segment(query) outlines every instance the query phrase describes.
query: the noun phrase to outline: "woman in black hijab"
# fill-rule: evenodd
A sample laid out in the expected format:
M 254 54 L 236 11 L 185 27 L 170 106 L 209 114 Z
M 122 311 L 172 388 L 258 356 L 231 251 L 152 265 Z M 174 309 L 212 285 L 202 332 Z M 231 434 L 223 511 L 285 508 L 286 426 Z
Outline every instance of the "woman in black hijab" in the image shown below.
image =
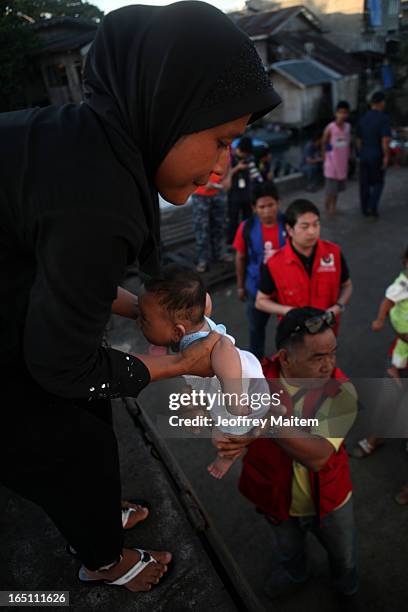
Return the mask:
M 159 218 L 158 192 L 175 204 L 183 204 L 198 185 L 206 183 L 211 172 L 224 173 L 228 162 L 228 144 L 253 120 L 272 110 L 279 102 L 251 42 L 223 13 L 202 2 L 182 2 L 165 7 L 132 6 L 109 13 L 100 27 L 88 57 L 85 70 L 85 103 L 16 112 L 0 115 L 0 361 L 3 395 L 3 418 L 0 456 L 1 482 L 43 507 L 83 561 L 81 580 L 120 580 L 129 590 L 147 590 L 159 580 L 172 556 L 168 553 L 148 553 L 123 548 L 119 470 L 116 439 L 111 426 L 110 398 L 136 396 L 150 381 L 187 373 L 210 375 L 209 354 L 217 338 L 213 336 L 190 347 L 183 355 L 162 357 L 136 356 L 101 347 L 102 334 L 111 312 L 136 317 L 137 298 L 119 288 L 128 264 L 137 259 L 146 274 L 158 272 Z

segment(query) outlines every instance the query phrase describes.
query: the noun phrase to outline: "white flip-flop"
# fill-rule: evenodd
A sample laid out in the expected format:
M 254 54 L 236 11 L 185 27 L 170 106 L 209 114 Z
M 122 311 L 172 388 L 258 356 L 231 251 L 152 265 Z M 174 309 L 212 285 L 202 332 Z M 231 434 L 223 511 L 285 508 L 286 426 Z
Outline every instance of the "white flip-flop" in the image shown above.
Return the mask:
M 87 574 L 84 566 L 81 566 L 79 570 L 78 577 L 81 582 L 101 583 L 112 586 L 122 586 L 129 582 L 143 571 L 150 563 L 158 563 L 151 554 L 143 549 L 133 548 L 133 549 L 140 553 L 140 560 L 133 565 L 125 574 L 114 581 L 108 581 L 98 578 L 90 578 Z

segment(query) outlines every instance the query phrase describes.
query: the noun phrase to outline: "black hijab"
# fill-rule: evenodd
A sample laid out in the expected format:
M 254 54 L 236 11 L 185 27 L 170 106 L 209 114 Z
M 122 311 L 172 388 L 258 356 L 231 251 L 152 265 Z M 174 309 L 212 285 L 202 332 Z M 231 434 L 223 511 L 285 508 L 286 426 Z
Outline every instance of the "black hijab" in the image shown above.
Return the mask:
M 227 16 L 213 6 L 197 1 L 184 1 L 162 7 L 144 6 L 130 6 L 111 12 L 104 18 L 87 58 L 84 76 L 85 101 L 101 118 L 116 156 L 133 176 L 140 196 L 141 214 L 140 222 L 149 229 L 149 239 L 139 255 L 142 270 L 154 273 L 158 262 L 160 213 L 154 177 L 161 162 L 182 135 L 214 127 L 251 113 L 251 122 L 272 110 L 280 101 L 270 82 L 251 41 Z

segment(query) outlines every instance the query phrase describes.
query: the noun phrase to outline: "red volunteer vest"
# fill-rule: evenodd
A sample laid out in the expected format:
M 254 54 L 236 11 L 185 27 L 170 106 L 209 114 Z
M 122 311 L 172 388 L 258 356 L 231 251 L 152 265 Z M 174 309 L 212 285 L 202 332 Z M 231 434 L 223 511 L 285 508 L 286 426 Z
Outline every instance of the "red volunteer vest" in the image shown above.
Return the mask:
M 238 487 L 242 494 L 255 504 L 258 509 L 269 515 L 277 521 L 288 520 L 291 502 L 293 471 L 292 465 L 293 461 L 271 438 L 261 438 L 251 443 L 243 460 L 243 466 Z M 318 472 L 309 469 L 309 474 L 312 496 L 320 519 L 332 511 L 342 503 L 352 488 L 348 459 L 343 443 L 337 452 L 333 452 L 323 468 Z M 310 390 L 305 394 L 302 413 L 305 418 L 312 418 L 316 410 L 316 405 L 322 398 L 335 396 L 340 391 L 341 383 L 347 381 L 346 376 L 337 367 L 332 374 L 332 378 L 322 389 Z M 279 365 L 276 358 L 262 360 L 263 373 L 268 380 L 271 394 L 278 391 L 283 387 L 279 383 Z M 289 394 L 283 393 L 281 398 L 288 411 L 286 416 L 291 416 L 293 408 Z
M 325 310 L 336 303 L 338 299 L 340 288 L 341 266 L 340 249 L 338 245 L 327 241 L 319 240 L 317 244 L 314 262 L 311 276 L 310 278 L 299 258 L 295 253 L 289 241 L 276 253 L 268 260 L 267 265 L 276 287 L 277 297 L 277 302 L 281 304 L 296 307 L 302 307 L 309 306 Z

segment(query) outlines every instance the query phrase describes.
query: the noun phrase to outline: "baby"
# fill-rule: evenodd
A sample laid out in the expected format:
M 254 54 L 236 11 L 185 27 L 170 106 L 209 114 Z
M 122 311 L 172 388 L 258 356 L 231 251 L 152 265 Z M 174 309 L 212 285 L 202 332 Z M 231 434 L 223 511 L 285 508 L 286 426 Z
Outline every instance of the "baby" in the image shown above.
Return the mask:
M 382 329 L 387 315 L 389 314 L 392 325 L 399 336 L 392 352 L 392 366 L 389 371 L 389 374 L 394 377 L 399 378 L 399 370 L 407 368 L 408 364 L 408 247 L 403 256 L 404 269 L 394 281 L 386 290 L 385 297 L 380 306 L 377 318 L 372 324 L 372 330 L 377 331 Z
M 205 315 L 211 314 L 211 301 L 197 272 L 171 265 L 164 270 L 161 278 L 150 280 L 145 283 L 145 293 L 139 298 L 140 324 L 142 332 L 148 341 L 159 346 L 168 346 L 176 351 L 184 350 L 189 344 L 208 335 L 213 329 L 222 335 L 211 353 L 211 365 L 215 376 L 211 379 L 202 379 L 198 377 L 185 377 L 187 382 L 201 390 L 210 386 L 212 392 L 218 397 L 228 394 L 243 401 L 228 403 L 226 407 L 223 401 L 216 402 L 212 409 L 212 417 L 226 419 L 236 416 L 247 416 L 246 425 L 237 427 L 228 423 L 213 429 L 213 441 L 228 435 L 244 435 L 252 429 L 251 420 L 252 410 L 249 404 L 251 396 L 255 391 L 258 398 L 269 391 L 260 363 L 255 356 L 236 347 L 234 338 L 227 334 L 224 325 L 217 325 Z M 230 468 L 236 457 L 232 460 L 218 455 L 208 468 L 211 475 L 216 478 L 222 478 Z M 256 418 L 262 417 L 269 411 L 269 405 L 257 405 Z M 220 386 L 222 393 L 216 393 Z M 244 400 L 249 396 L 249 403 Z

